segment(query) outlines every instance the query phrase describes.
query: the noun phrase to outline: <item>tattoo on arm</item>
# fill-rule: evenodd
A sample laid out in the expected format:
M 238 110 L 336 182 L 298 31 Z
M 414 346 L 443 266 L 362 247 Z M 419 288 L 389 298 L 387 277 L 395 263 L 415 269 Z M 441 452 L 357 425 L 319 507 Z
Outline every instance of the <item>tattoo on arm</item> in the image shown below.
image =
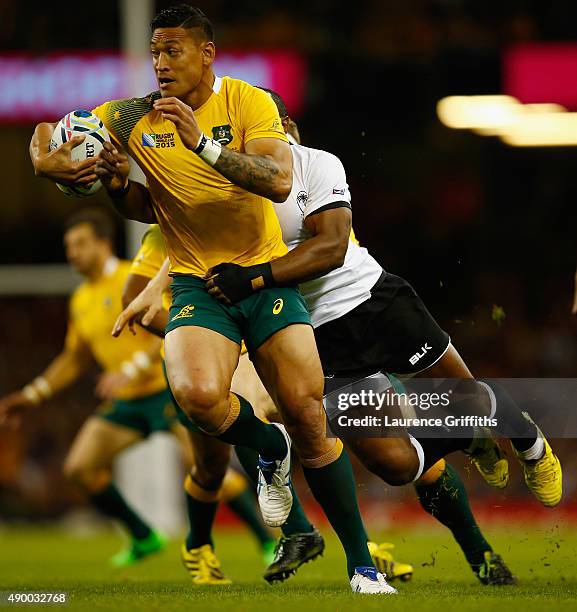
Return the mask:
M 223 147 L 220 155 L 214 167 L 219 172 L 233 183 L 252 193 L 266 197 L 270 197 L 274 192 L 274 184 L 280 170 L 278 165 L 271 157 L 239 153 Z

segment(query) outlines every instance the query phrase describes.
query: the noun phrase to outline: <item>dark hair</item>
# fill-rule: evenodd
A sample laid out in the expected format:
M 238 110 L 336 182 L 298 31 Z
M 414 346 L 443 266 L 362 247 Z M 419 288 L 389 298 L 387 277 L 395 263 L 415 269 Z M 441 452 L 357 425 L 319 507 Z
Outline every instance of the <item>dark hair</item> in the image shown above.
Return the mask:
M 150 24 L 152 33 L 156 28 L 162 28 L 181 27 L 187 29 L 200 29 L 209 41 L 213 41 L 214 37 L 213 26 L 201 9 L 185 4 L 179 4 L 165 9 L 159 12 L 153 19 Z
M 264 87 L 257 87 L 260 89 L 268 93 L 276 104 L 281 119 L 289 116 L 288 110 L 283 100 L 279 94 L 274 91 Z
M 65 224 L 65 232 L 81 224 L 87 224 L 91 226 L 95 235 L 99 238 L 108 241 L 113 245 L 115 236 L 115 224 L 112 218 L 103 209 L 97 208 L 84 208 L 72 214 L 67 220 Z

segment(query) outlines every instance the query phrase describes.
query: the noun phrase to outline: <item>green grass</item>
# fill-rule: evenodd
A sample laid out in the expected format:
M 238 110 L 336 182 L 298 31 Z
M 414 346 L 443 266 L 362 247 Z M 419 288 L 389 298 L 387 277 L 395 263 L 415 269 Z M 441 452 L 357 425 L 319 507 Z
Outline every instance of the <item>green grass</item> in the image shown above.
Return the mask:
M 396 543 L 397 557 L 416 566 L 413 582 L 397 584 L 401 594 L 390 598 L 356 596 L 351 593 L 345 576 L 344 559 L 337 541 L 329 535 L 325 557 L 300 569 L 298 575 L 281 585 L 270 587 L 260 577 L 262 566 L 254 544 L 243 532 L 217 532 L 218 552 L 226 572 L 234 581 L 234 586 L 224 588 L 192 587 L 180 563 L 177 542 L 172 543 L 167 551 L 132 568 L 118 572 L 108 568 L 106 562 L 122 543 L 114 532 L 81 539 L 54 529 L 0 529 L 0 591 L 68 591 L 70 610 L 219 610 L 280 612 L 297 610 L 320 611 L 379 610 L 481 611 L 486 612 L 497 610 L 504 612 L 537 610 L 544 611 L 577 609 L 577 531 L 556 528 L 490 530 L 491 540 L 496 551 L 501 553 L 521 582 L 517 587 L 491 588 L 479 586 L 447 531 L 434 529 L 388 533 L 387 539 Z

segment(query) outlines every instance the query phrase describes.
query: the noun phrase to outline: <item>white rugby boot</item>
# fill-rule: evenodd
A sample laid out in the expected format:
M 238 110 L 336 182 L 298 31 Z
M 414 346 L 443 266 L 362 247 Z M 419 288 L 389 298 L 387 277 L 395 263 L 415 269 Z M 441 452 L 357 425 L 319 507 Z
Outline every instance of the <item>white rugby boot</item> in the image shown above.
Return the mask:
M 377 572 L 376 568 L 372 567 L 356 567 L 355 572 L 350 582 L 351 586 L 353 592 L 363 594 L 398 594 L 397 590 L 386 582 L 384 574 Z
M 291 441 L 283 425 L 275 423 L 270 424 L 278 427 L 285 438 L 287 446 L 287 453 L 284 459 L 280 460 L 267 461 L 259 456 L 258 467 L 258 484 L 257 488 L 259 504 L 264 522 L 271 527 L 278 527 L 284 524 L 291 510 L 293 498 L 291 487 L 290 471 L 291 461 L 290 455 Z

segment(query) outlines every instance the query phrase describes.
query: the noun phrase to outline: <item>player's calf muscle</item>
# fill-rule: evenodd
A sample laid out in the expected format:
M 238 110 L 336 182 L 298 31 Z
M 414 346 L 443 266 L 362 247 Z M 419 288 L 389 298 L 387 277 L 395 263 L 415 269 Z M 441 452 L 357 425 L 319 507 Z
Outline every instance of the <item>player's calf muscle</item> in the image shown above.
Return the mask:
M 190 471 L 192 477 L 198 485 L 207 490 L 217 490 L 221 485 L 230 461 L 231 447 L 211 437 L 200 434 L 189 432 L 191 445 L 193 450 L 193 465 Z
M 368 439 L 352 438 L 346 441 L 351 449 L 367 469 L 391 486 L 400 486 L 410 483 L 418 471 L 418 458 L 414 449 L 408 440 L 398 438 L 376 439 Z
M 302 460 L 314 459 L 323 455 L 331 450 L 334 445 L 334 440 L 326 437 L 326 422 L 320 401 L 311 396 L 306 402 L 290 403 L 283 403 L 282 415 L 283 421 L 292 440 L 296 451 Z

